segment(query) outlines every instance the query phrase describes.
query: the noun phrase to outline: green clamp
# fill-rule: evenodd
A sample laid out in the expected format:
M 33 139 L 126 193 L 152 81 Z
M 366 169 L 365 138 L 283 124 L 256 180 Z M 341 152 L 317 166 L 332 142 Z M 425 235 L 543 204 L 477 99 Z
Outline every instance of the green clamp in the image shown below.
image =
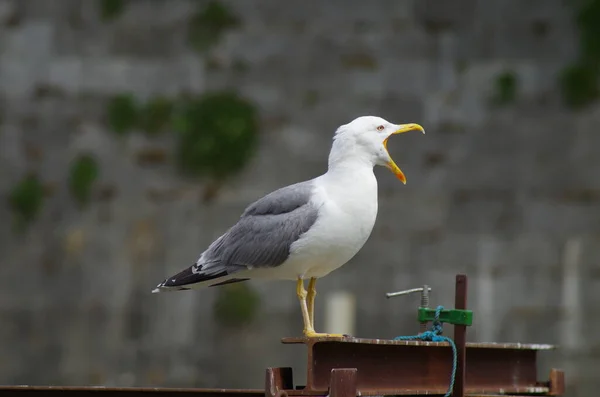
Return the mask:
M 446 323 L 456 325 L 460 325 L 471 326 L 473 318 L 473 312 L 470 310 L 465 310 L 452 309 L 448 310 L 441 310 L 439 319 L 441 323 Z M 420 307 L 418 310 L 418 321 L 422 323 L 430 321 L 434 321 L 435 317 L 436 310 L 434 309 Z

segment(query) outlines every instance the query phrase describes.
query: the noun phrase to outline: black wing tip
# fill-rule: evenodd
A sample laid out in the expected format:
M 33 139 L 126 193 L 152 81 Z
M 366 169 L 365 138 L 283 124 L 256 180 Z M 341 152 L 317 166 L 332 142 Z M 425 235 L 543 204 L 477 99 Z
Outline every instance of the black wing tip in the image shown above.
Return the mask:
M 177 291 L 190 290 L 191 288 L 181 286 L 173 285 L 170 286 L 166 283 L 168 283 L 169 279 L 166 279 L 166 280 L 156 286 L 151 292 L 152 293 L 158 293 L 170 291 Z
M 224 270 L 217 273 L 208 275 L 193 271 L 195 264 L 173 276 L 166 279 L 155 287 L 152 291 L 152 293 L 157 293 L 167 291 L 191 290 L 191 288 L 185 286 L 213 280 L 217 281 L 221 278 L 230 275 Z M 210 285 L 211 286 L 220 285 L 240 281 L 246 281 L 242 279 L 233 279 L 237 281 L 227 280 Z

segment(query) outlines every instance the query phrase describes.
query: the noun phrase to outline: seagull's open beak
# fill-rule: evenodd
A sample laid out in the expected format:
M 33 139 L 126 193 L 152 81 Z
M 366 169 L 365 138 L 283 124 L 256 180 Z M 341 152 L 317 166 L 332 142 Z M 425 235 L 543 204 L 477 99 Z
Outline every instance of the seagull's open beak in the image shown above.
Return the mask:
M 415 130 L 421 131 L 424 135 L 425 133 L 424 128 L 418 124 L 410 123 L 412 124 L 407 124 L 399 125 L 397 130 L 395 131 L 382 142 L 387 152 L 387 142 L 390 136 L 393 135 Z M 406 184 L 406 178 L 404 174 L 391 158 L 391 155 L 387 166 L 396 176 L 403 184 Z

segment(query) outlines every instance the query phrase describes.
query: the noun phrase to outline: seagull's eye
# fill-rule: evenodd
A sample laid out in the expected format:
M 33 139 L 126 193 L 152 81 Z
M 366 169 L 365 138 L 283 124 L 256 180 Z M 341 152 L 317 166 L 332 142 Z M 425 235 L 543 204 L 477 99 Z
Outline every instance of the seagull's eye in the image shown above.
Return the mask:
M 379 125 L 377 128 L 378 131 L 380 131 L 384 130 L 385 127 L 383 125 Z

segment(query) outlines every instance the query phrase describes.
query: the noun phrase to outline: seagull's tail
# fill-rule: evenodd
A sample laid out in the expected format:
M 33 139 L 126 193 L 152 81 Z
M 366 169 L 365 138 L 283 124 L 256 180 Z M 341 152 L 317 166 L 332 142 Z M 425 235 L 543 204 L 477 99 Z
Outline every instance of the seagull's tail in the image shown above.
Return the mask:
M 206 287 L 223 285 L 238 282 L 249 280 L 246 278 L 235 278 L 224 270 L 217 273 L 209 273 L 209 274 L 198 271 L 195 265 L 193 265 L 173 276 L 166 279 L 155 287 L 151 292 L 154 293 L 195 289 Z

